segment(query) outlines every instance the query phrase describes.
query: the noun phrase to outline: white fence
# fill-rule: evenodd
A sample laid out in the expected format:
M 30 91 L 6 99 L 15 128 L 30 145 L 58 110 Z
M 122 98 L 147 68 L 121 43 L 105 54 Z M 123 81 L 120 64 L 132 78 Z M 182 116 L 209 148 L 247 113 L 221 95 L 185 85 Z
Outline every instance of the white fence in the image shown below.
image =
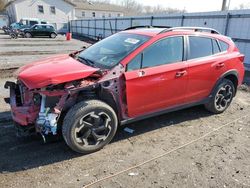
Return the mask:
M 132 26 L 146 25 L 159 26 L 194 26 L 209 27 L 213 28 L 217 30 L 221 33 L 225 35 L 230 36 L 235 42 L 242 53 L 246 55 L 245 62 L 245 67 L 250 70 L 250 9 L 248 10 L 220 11 L 215 12 L 197 13 L 174 14 L 168 15 L 155 16 L 133 17 L 106 18 L 100 19 L 94 19 L 72 20 L 71 23 L 71 31 L 74 35 L 85 36 L 93 38 L 104 38 L 114 33 L 125 29 Z

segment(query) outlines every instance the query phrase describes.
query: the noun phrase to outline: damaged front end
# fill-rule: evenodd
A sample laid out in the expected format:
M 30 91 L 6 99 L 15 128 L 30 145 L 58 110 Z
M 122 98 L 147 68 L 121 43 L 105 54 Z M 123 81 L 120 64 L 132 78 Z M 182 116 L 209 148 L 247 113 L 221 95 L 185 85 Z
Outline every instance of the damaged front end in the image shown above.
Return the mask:
M 113 101 L 114 109 L 116 104 L 120 104 L 119 91 L 120 93 L 120 83 L 119 79 L 121 79 L 120 74 L 124 71 L 121 65 L 113 71 L 108 71 L 104 72 L 98 71 L 85 78 L 55 85 L 53 84 L 37 89 L 29 89 L 22 81 L 18 80 L 16 83 L 12 82 L 5 82 L 5 88 L 10 90 L 10 97 L 5 99 L 6 102 L 10 104 L 13 120 L 18 128 L 18 135 L 25 136 L 29 133 L 40 133 L 45 141 L 45 135 L 56 135 L 60 129 L 65 115 L 70 108 L 79 101 L 86 100 L 90 98 L 103 98 L 103 100 L 109 103 Z
M 4 87 L 10 91 L 10 98 L 5 98 L 5 102 L 10 104 L 11 108 L 12 117 L 18 131 L 18 136 L 25 136 L 29 134 L 34 132 L 38 132 L 44 135 L 53 134 L 53 135 L 57 134 L 57 123 L 60 112 L 58 104 L 60 104 L 60 100 L 64 99 L 68 95 L 66 90 L 59 90 L 51 92 L 46 89 L 48 88 L 29 90 L 21 81 L 17 81 L 17 83 L 7 81 Z

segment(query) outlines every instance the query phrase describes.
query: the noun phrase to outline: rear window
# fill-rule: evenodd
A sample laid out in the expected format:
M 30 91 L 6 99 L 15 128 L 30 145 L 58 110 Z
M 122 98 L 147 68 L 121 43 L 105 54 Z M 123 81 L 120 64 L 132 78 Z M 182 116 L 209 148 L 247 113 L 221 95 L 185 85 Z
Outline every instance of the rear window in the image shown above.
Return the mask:
M 228 44 L 220 40 L 219 41 L 222 53 L 224 51 L 227 51 L 229 46 Z
M 208 56 L 213 54 L 212 40 L 209 38 L 202 37 L 190 36 L 189 39 L 189 43 L 190 49 L 189 58 L 187 59 L 191 59 L 198 58 Z

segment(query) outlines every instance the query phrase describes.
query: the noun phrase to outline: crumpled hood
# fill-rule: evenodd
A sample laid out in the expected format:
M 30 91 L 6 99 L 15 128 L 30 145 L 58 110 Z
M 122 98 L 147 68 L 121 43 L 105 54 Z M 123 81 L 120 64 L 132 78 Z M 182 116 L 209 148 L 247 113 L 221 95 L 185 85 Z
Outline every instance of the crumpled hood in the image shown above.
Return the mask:
M 64 55 L 59 55 L 37 61 L 22 67 L 17 71 L 18 77 L 18 79 L 22 81 L 29 89 L 41 88 L 51 84 L 58 84 L 75 80 L 87 77 L 92 74 L 98 70 L 100 70 L 98 68 L 94 68 L 81 63 L 78 61 L 74 59 L 67 54 L 62 54 Z

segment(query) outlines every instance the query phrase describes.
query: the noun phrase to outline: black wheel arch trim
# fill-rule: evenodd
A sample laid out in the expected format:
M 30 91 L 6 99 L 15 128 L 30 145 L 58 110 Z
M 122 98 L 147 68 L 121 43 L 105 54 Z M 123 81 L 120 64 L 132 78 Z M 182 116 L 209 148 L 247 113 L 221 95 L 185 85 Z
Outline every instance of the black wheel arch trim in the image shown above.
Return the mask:
M 239 76 L 239 75 L 237 70 L 233 69 L 234 70 L 230 70 L 222 74 L 216 82 L 209 96 L 210 99 L 215 93 L 215 91 L 217 87 L 221 82 L 224 78 L 230 75 L 233 75 L 237 77 L 237 81 Z M 234 96 L 235 96 L 237 91 L 237 87 L 235 88 L 235 92 Z M 238 82 L 237 85 L 238 87 Z

